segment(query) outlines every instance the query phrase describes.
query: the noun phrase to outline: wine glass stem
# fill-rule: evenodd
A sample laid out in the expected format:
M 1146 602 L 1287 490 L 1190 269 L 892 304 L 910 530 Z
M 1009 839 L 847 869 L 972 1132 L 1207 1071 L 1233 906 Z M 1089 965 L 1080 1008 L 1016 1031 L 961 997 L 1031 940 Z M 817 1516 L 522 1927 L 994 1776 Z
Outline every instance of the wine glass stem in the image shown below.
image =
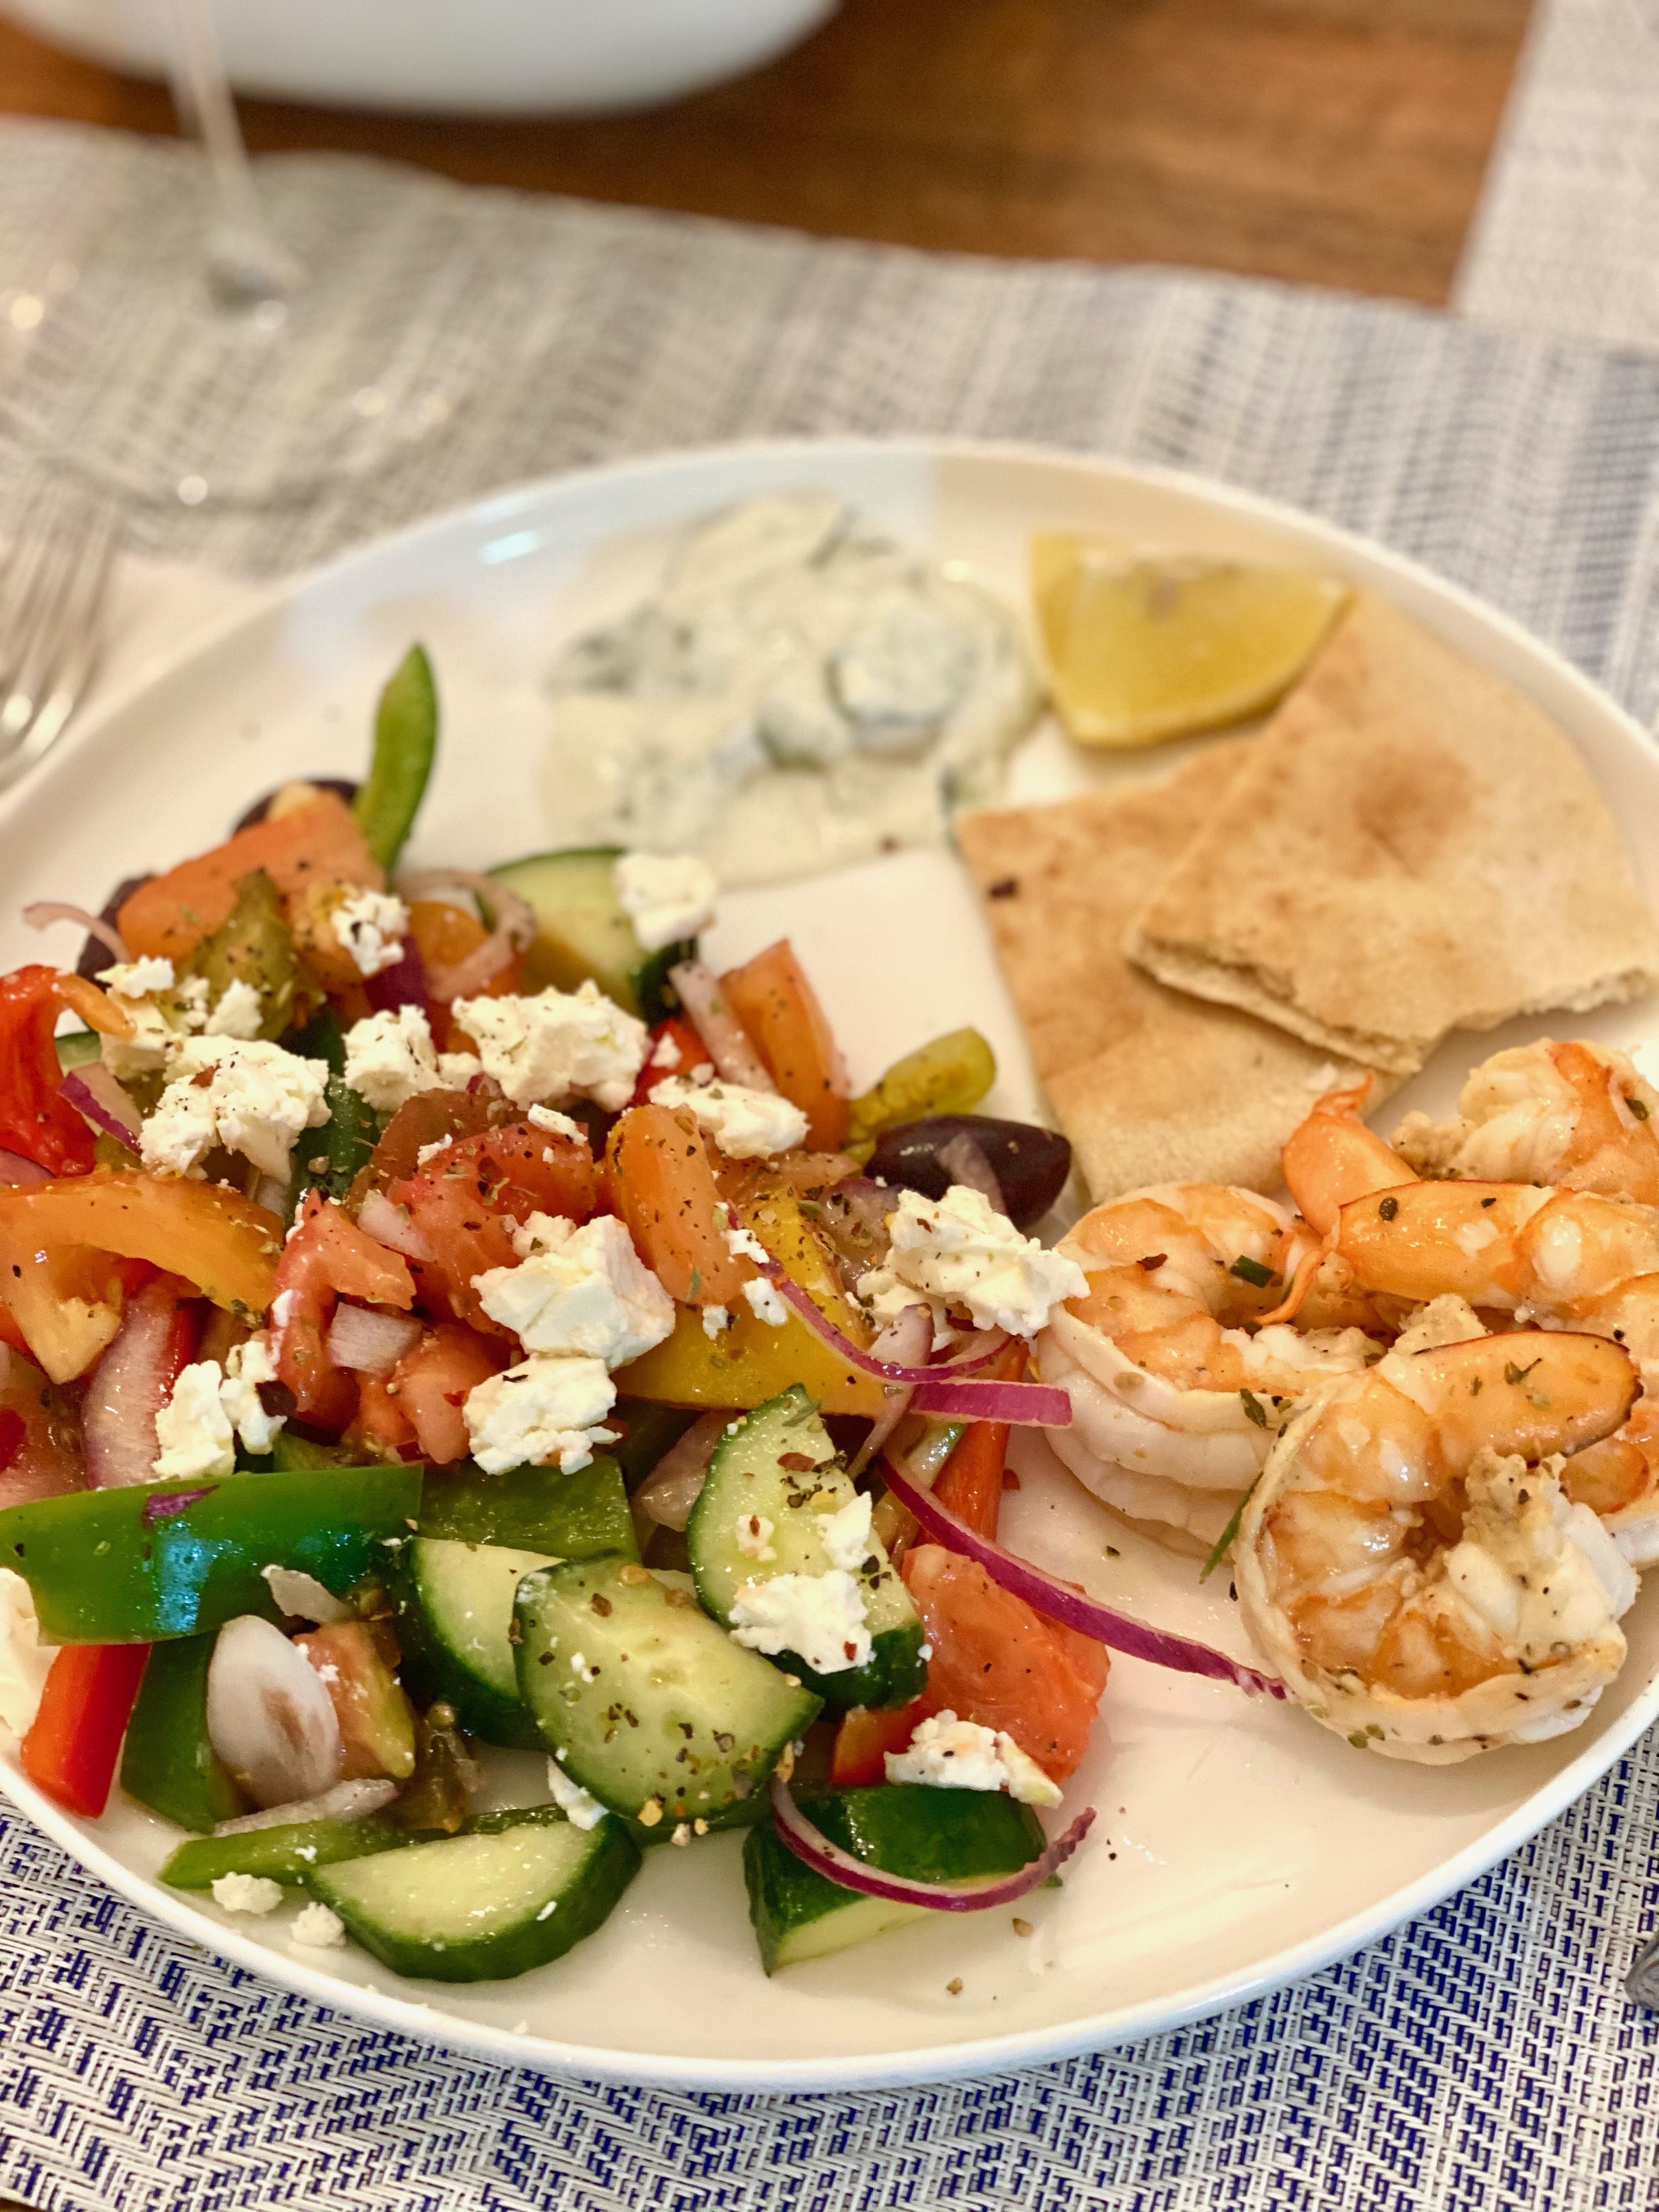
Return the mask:
M 303 278 L 299 265 L 273 235 L 263 213 L 222 57 L 210 0 L 168 0 L 172 21 L 171 82 L 182 129 L 198 140 L 207 157 L 213 204 L 208 240 L 209 278 L 222 297 L 238 304 L 284 298 Z

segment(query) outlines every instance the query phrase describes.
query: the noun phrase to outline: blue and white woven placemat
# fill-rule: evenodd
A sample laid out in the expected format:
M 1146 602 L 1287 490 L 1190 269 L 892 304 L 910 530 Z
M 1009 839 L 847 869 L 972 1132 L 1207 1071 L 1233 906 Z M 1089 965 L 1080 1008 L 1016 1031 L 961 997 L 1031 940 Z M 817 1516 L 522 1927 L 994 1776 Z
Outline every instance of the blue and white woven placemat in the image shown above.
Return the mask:
M 1492 1875 L 1395 1938 L 1281 1996 L 1121 2053 L 950 2088 L 775 2100 L 584 2087 L 434 2055 L 271 1990 L 176 1939 L 89 1881 L 16 1817 L 0 1827 L 0 2186 L 51 2212 L 259 2212 L 290 2203 L 389 2212 L 872 2211 L 938 2206 L 1266 2212 L 1635 2212 L 1659 2200 L 1659 2024 L 1626 2004 L 1620 1978 L 1659 1909 L 1659 1756 L 1646 1744 L 1571 1814 Z M 1412 310 L 1191 276 L 957 261 L 449 188 L 361 163 L 283 161 L 272 181 L 289 219 L 362 241 L 430 205 L 436 255 L 460 256 L 474 303 L 510 285 L 516 319 L 491 325 L 491 373 L 419 448 L 293 505 L 135 503 L 134 537 L 146 550 L 252 573 L 293 567 L 441 504 L 555 467 L 683 443 L 775 432 L 929 430 L 1037 440 L 1205 470 L 1364 529 L 1496 599 L 1650 718 L 1659 690 L 1659 362 L 1484 331 Z M 129 362 L 143 325 L 143 271 L 64 269 L 96 246 L 84 210 L 117 206 L 155 230 L 177 218 L 181 155 L 96 135 L 22 124 L 0 130 L 0 270 L 36 266 L 49 309 L 25 344 L 0 349 L 0 499 L 40 442 L 75 448 L 121 377 L 122 345 L 80 343 L 52 302 L 74 295 L 120 310 Z M 172 436 L 190 368 L 152 352 L 141 397 L 99 450 L 142 475 L 147 439 Z M 228 470 L 251 465 L 228 405 L 208 416 Z M 410 271 L 441 312 L 458 296 L 443 268 Z M 253 438 L 279 443 L 281 380 Z M 417 380 L 427 363 L 416 316 L 402 368 Z

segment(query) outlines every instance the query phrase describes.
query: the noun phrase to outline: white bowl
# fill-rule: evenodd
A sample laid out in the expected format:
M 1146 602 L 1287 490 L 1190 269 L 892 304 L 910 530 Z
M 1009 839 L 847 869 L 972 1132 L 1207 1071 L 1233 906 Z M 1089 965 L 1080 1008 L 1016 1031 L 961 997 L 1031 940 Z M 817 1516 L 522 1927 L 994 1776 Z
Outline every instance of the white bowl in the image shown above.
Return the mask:
M 240 93 L 352 107 L 474 113 L 588 113 L 648 107 L 754 68 L 786 51 L 833 12 L 837 0 L 216 0 L 215 12 L 229 76 Z M 166 75 L 166 0 L 4 0 L 3 12 L 61 47 L 125 71 L 154 77 Z

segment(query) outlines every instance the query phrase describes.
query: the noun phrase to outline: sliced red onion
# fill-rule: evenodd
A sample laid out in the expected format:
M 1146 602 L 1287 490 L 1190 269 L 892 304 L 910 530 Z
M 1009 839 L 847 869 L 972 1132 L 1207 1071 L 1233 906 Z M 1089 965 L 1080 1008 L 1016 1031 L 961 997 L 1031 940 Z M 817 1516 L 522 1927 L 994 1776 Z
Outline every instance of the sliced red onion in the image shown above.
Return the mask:
M 99 1061 L 89 1061 L 65 1074 L 62 1086 L 63 1096 L 88 1121 L 136 1152 L 140 1142 L 141 1118 L 131 1099 L 107 1067 Z
M 100 1357 L 88 1382 L 82 1408 L 82 1430 L 88 1487 L 96 1488 L 152 1484 L 159 1449 L 155 1417 L 168 1398 L 182 1363 L 177 1286 L 166 1278 L 152 1280 L 128 1301 L 119 1328 Z M 146 1518 L 152 1522 L 161 1498 L 147 1500 Z
M 804 1863 L 837 1885 L 894 1903 L 907 1903 L 940 1911 L 980 1911 L 1014 1902 L 1048 1880 L 1074 1853 L 1096 1819 L 1095 1808 L 1086 1808 L 1038 1856 L 1012 1875 L 969 1883 L 926 1882 L 887 1873 L 856 1858 L 823 1834 L 798 1804 L 783 1779 L 775 1771 L 769 1786 L 772 1812 L 780 1839 Z
M 316 1797 L 341 1780 L 343 1750 L 338 1723 L 327 1686 L 300 1650 L 270 1621 L 250 1613 L 233 1619 L 220 1630 L 209 1665 L 206 1698 L 206 1730 L 214 1749 L 240 1787 L 261 1807 L 273 1808 Z
M 290 1619 L 301 1620 L 320 1626 L 351 1622 L 359 1617 L 351 1605 L 331 1592 L 315 1577 L 304 1571 L 270 1564 L 261 1570 L 261 1574 L 279 1611 Z
M 40 901 L 27 904 L 22 910 L 22 920 L 32 928 L 40 931 L 60 922 L 73 924 L 105 945 L 116 963 L 128 963 L 131 953 L 117 930 L 110 924 L 81 907 L 65 902 Z
M 0 1187 L 25 1188 L 53 1179 L 51 1170 L 37 1163 L 9 1151 L 0 1151 Z
M 358 1225 L 374 1240 L 407 1257 L 425 1262 L 434 1259 L 433 1249 L 404 1210 L 394 1204 L 381 1190 L 372 1190 L 365 1198 L 358 1214 Z
M 147 1528 L 155 1527 L 163 1520 L 175 1516 L 214 1494 L 217 1484 L 209 1484 L 191 1489 L 170 1492 L 159 1492 L 145 1499 L 140 1516 Z
M 453 887 L 472 892 L 492 922 L 488 938 L 460 962 L 426 971 L 431 997 L 443 1004 L 482 990 L 515 956 L 535 940 L 538 927 L 534 909 L 525 897 L 490 876 L 463 869 L 435 868 L 414 872 L 399 880 L 398 893 L 407 900 Z
M 777 1087 L 741 1022 L 729 1006 L 714 972 L 701 961 L 687 961 L 671 969 L 669 978 L 720 1076 L 726 1081 L 774 1094 Z
M 869 1357 L 904 1366 L 923 1360 L 933 1338 L 932 1310 L 923 1304 L 907 1306 L 878 1334 L 869 1348 Z M 874 1421 L 848 1470 L 850 1478 L 856 1480 L 910 1410 L 912 1394 L 907 1388 L 890 1391 L 886 1410 Z
M 419 1341 L 424 1326 L 420 1320 L 404 1315 L 388 1315 L 343 1299 L 336 1307 L 326 1340 L 328 1355 L 337 1367 L 380 1377 L 390 1372 L 400 1358 Z
M 703 1414 L 672 1445 L 634 1495 L 632 1504 L 657 1525 L 678 1531 L 684 1530 L 703 1486 L 710 1462 L 723 1431 L 734 1416 L 726 1410 Z
M 882 1474 L 893 1493 L 936 1541 L 977 1563 L 1000 1584 L 1042 1613 L 1125 1655 L 1179 1671 L 1230 1682 L 1250 1692 L 1285 1699 L 1289 1694 L 1283 1682 L 1195 1641 L 1158 1629 L 1105 1606 L 1012 1554 L 971 1528 L 930 1491 L 908 1479 L 890 1450 L 884 1457 Z
M 349 1820 L 372 1814 L 396 1800 L 400 1791 L 390 1779 L 364 1778 L 343 1781 L 314 1797 L 274 1806 L 218 1824 L 213 1832 L 216 1837 L 318 1820 Z
M 971 1370 L 989 1362 L 1007 1340 L 998 1336 L 988 1349 L 972 1351 L 966 1360 L 939 1366 L 901 1365 L 878 1360 L 855 1345 L 821 1311 L 809 1294 L 775 1265 L 765 1270 L 779 1291 L 842 1360 L 884 1382 L 911 1388 L 910 1407 L 918 1411 L 1007 1422 L 1012 1425 L 1070 1426 L 1072 1403 L 1066 1390 L 1045 1385 L 975 1378 Z
M 371 1007 L 375 1012 L 393 1012 L 411 1005 L 428 1012 L 434 993 L 412 932 L 402 939 L 398 958 L 391 966 L 364 980 L 364 988 Z

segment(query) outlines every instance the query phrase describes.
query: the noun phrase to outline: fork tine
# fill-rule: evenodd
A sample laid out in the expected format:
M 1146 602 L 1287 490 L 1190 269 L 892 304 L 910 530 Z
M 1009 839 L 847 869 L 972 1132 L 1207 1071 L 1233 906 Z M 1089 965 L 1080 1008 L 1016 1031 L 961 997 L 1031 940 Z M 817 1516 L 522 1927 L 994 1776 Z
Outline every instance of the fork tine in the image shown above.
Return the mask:
M 47 749 L 65 726 L 91 677 L 101 633 L 103 611 L 120 535 L 118 519 L 109 502 L 60 483 L 48 486 L 26 506 L 0 594 L 0 784 L 10 782 Z

